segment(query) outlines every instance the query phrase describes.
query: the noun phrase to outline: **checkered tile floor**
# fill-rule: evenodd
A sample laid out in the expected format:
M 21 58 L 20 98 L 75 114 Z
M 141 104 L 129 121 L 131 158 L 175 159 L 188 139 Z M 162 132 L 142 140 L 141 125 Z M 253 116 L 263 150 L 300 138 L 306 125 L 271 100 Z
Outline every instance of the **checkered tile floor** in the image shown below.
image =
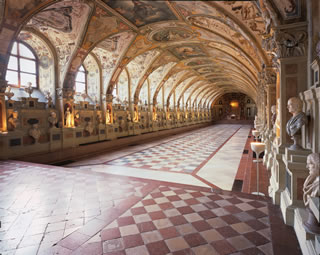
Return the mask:
M 242 126 L 240 125 L 220 125 L 216 126 L 212 126 L 202 129 L 198 132 L 194 132 L 189 135 L 146 149 L 120 158 L 106 162 L 104 164 L 154 170 L 165 171 L 170 171 L 188 173 L 192 173 L 206 160 Z
M 244 254 L 273 254 L 272 249 L 270 224 L 268 216 L 267 202 L 232 196 L 191 190 L 167 186 L 160 186 L 120 217 L 105 228 L 87 243 L 101 241 L 104 254 L 152 254 L 156 255 L 169 254 L 232 254 L 240 251 Z
M 183 254 L 196 255 L 229 254 L 237 255 L 242 254 L 288 254 L 292 255 L 301 254 L 293 229 L 284 225 L 276 212 L 277 208 L 273 206 L 268 198 L 200 187 L 98 173 L 90 171 L 84 173 L 80 170 L 13 161 L 0 161 L 0 219 L 2 224 L 0 231 L 0 254 L 5 255 L 67 255 L 71 254 L 96 255 L 142 255 Z M 288 246 L 284 246 L 282 241 L 272 238 L 276 230 L 278 236 L 284 236 L 291 241 Z M 273 253 L 274 249 L 280 250 L 284 253 Z

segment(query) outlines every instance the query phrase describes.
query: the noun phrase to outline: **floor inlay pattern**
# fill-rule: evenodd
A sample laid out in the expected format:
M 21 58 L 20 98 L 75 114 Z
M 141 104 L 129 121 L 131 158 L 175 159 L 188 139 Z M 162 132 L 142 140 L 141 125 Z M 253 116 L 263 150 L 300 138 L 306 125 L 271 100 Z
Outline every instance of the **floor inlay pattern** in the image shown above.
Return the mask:
M 0 161 L 0 217 L 1 223 L 0 236 L 0 254 L 5 255 L 50 255 L 67 254 L 99 255 L 106 254 L 111 255 L 120 254 L 131 255 L 190 254 L 194 255 L 229 254 L 288 254 L 292 255 L 300 254 L 293 229 L 284 225 L 276 206 L 272 205 L 270 199 L 247 194 L 217 190 L 202 187 L 113 175 L 89 171 L 85 173 L 80 169 L 71 169 L 14 161 Z M 284 247 L 281 238 L 273 239 L 274 233 L 278 236 L 284 236 L 291 241 Z
M 188 173 L 192 173 L 206 160 L 224 143 L 242 126 L 240 125 L 230 125 L 226 129 L 227 125 L 219 125 L 217 126 L 211 126 L 177 139 L 164 143 L 155 146 L 117 159 L 106 162 L 105 164 L 112 165 L 146 169 L 164 171 L 170 171 Z

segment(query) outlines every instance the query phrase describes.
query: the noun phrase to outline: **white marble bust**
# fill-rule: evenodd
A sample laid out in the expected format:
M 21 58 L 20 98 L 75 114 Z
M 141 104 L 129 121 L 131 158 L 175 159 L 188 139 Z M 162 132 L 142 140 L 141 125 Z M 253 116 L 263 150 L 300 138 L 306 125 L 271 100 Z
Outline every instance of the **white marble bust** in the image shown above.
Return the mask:
M 304 112 L 302 112 L 302 102 L 299 98 L 295 97 L 291 97 L 288 101 L 287 107 L 289 112 L 293 115 L 289 120 L 286 126 L 286 130 L 289 136 L 291 136 L 295 143 L 288 148 L 292 150 L 297 150 L 302 148 L 300 144 L 301 130 L 302 126 L 306 124 L 307 120 L 306 116 Z
M 307 160 L 307 167 L 309 170 L 309 175 L 305 181 L 304 183 L 303 190 L 304 194 L 303 196 L 303 200 L 305 205 L 308 206 L 310 201 L 310 198 L 315 197 L 320 197 L 320 186 L 319 188 L 320 182 L 320 169 L 319 171 L 320 165 L 320 154 L 318 153 L 313 153 L 308 155 Z

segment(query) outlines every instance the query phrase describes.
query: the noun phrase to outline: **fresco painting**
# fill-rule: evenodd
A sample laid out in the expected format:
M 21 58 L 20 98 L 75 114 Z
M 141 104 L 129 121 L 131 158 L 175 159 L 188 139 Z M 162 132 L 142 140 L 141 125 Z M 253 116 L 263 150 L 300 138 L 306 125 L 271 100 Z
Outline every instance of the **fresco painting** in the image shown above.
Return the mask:
M 186 46 L 182 46 L 174 48 L 171 51 L 174 55 L 180 59 L 184 59 L 196 57 L 203 57 L 207 55 L 203 52 L 203 51 L 199 45 L 184 45 Z
M 158 31 L 154 32 L 151 36 L 152 40 L 156 41 L 157 42 L 171 42 L 176 41 L 187 40 L 192 38 L 196 35 L 191 34 L 193 33 L 185 29 L 177 28 L 168 28 Z
M 300 0 L 274 0 L 275 3 L 283 18 L 285 19 L 289 19 L 296 18 L 300 17 L 301 13 L 301 4 Z
M 63 1 L 55 4 L 43 10 L 37 14 L 28 22 L 28 26 L 32 27 L 42 33 L 49 38 L 51 42 L 55 47 L 58 55 L 60 71 L 60 77 L 62 78 L 65 76 L 70 58 L 76 48 L 77 43 L 81 37 L 81 33 L 85 25 L 81 20 L 89 15 L 89 5 L 75 1 Z
M 138 27 L 140 27 L 152 23 L 167 20 L 177 20 L 177 18 L 170 9 L 164 2 L 142 1 L 135 0 L 121 1 L 103 0 L 107 5 L 114 9 L 132 23 Z
M 29 11 L 38 5 L 45 1 L 46 0 L 7 0 L 7 13 L 10 18 L 21 18 L 25 16 Z

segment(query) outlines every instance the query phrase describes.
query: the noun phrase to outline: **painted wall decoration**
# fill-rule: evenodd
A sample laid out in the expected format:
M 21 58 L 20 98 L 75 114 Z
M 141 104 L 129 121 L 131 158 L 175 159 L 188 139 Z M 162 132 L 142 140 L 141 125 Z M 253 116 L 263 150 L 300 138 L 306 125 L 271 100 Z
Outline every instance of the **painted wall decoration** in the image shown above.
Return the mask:
M 109 0 L 103 0 L 107 5 L 114 9 L 128 20 L 135 25 L 139 27 L 152 23 L 167 20 L 177 20 L 177 18 L 166 4 L 165 2 L 142 1 L 138 0 L 117 1 Z
M 215 69 L 210 66 L 205 66 L 207 67 L 201 67 L 195 70 L 199 73 L 202 74 L 206 74 L 210 73 L 215 72 Z
M 190 60 L 187 62 L 186 63 L 187 66 L 191 66 L 192 67 L 206 65 L 212 64 L 212 61 L 209 59 L 197 59 L 195 60 Z
M 65 33 L 69 33 L 73 31 L 72 18 L 73 6 L 69 5 L 70 6 L 64 6 L 53 8 L 48 8 L 42 11 L 33 18 L 33 25 L 40 27 L 49 27 L 54 29 Z
M 195 76 L 191 76 L 193 77 L 190 77 L 185 80 L 179 84 L 178 85 L 175 90 L 176 90 L 176 95 L 179 96 L 180 96 L 182 92 L 186 87 L 187 86 L 188 86 L 191 81 L 197 77 Z
M 150 86 L 150 90 L 151 98 L 153 98 L 155 91 L 159 84 L 164 78 L 171 69 L 176 63 L 172 62 L 165 65 L 161 66 L 157 69 L 152 72 L 149 76 Z
M 192 38 L 195 37 L 195 34 L 191 33 L 193 32 L 186 29 L 174 27 L 172 28 L 167 28 L 155 31 L 149 35 L 150 39 L 157 42 L 162 42 L 162 43 L 178 41 L 187 40 Z
M 157 69 L 159 67 L 167 64 L 173 62 L 178 62 L 179 60 L 174 56 L 168 52 L 166 52 L 164 53 L 160 56 L 153 62 L 152 67 L 153 69 Z
M 134 94 L 140 80 L 148 68 L 153 60 L 158 56 L 160 52 L 157 50 L 152 50 L 138 56 L 133 60 L 129 63 L 127 67 L 130 74 L 131 84 L 131 94 L 132 92 L 131 98 Z
M 243 52 L 247 52 L 256 63 L 258 63 L 262 60 L 260 55 L 258 55 L 259 52 L 256 45 L 243 33 L 241 28 L 236 24 L 228 18 L 226 18 L 227 21 L 223 20 L 219 17 L 212 17 L 192 16 L 187 19 L 193 24 L 200 27 L 206 28 L 217 33 L 222 35 L 231 42 L 235 43 L 238 47 L 242 49 Z
M 275 6 L 277 7 L 281 14 L 284 19 L 286 19 L 299 18 L 301 14 L 301 1 L 299 0 L 274 0 Z
M 93 102 L 98 101 L 96 102 L 100 102 L 100 77 L 99 68 L 98 64 L 94 58 L 90 53 L 85 59 L 83 63 L 84 66 L 87 72 L 87 93 L 90 98 Z
M 112 75 L 121 58 L 131 41 L 133 40 L 134 36 L 134 32 L 122 32 L 106 39 L 99 43 L 92 51 L 99 60 L 102 66 L 103 72 L 103 91 L 106 91 Z
M 76 0 L 72 0 L 70 1 L 64 1 L 53 5 L 43 10 L 32 18 L 27 25 L 36 29 L 46 36 L 56 48 L 57 54 L 59 58 L 59 63 L 60 77 L 62 81 L 68 68 L 68 64 L 82 34 L 86 23 L 81 21 L 88 18 L 90 8 L 88 5 Z
M 185 59 L 195 57 L 203 57 L 207 55 L 205 53 L 199 45 L 196 45 L 190 44 L 188 45 L 187 45 L 176 47 L 170 50 L 174 55 L 180 59 Z
M 11 18 L 21 18 L 26 15 L 29 11 L 38 5 L 45 1 L 46 0 L 7 0 L 7 8 L 8 16 Z
M 140 91 L 139 98 L 139 100 L 144 106 L 147 102 L 148 104 L 148 81 L 146 80 L 143 85 Z
M 125 70 L 123 70 L 118 79 L 117 86 L 118 93 L 118 97 L 124 104 L 124 102 L 128 102 L 129 95 L 128 86 L 128 78 L 127 74 Z
M 184 74 L 188 72 L 189 71 L 183 70 L 185 71 L 181 71 L 174 74 L 167 80 L 163 86 L 164 90 L 164 98 L 165 102 L 167 102 L 169 93 L 171 92 L 173 88 L 176 84 L 182 77 Z
M 125 30 L 129 28 L 128 26 L 119 21 L 116 17 L 104 10 L 98 7 L 96 7 L 96 9 L 95 13 L 91 18 L 87 31 L 85 41 L 83 47 L 87 49 L 88 49 L 95 43 L 106 37 L 111 34 L 117 33 L 121 30 Z M 116 47 L 118 37 L 113 37 L 114 41 L 113 42 L 113 47 Z

